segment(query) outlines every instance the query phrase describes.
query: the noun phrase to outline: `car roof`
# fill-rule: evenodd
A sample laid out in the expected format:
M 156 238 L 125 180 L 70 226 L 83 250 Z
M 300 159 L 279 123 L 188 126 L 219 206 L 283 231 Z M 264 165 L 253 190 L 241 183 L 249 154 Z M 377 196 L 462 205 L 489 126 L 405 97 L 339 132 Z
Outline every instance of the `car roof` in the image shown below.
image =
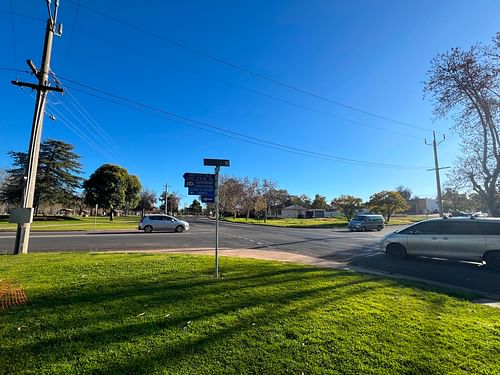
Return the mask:
M 423 221 L 441 221 L 439 220 L 446 221 L 470 221 L 485 222 L 489 222 L 500 223 L 500 218 L 490 217 L 478 217 L 471 216 L 467 217 L 452 217 L 434 218 Z

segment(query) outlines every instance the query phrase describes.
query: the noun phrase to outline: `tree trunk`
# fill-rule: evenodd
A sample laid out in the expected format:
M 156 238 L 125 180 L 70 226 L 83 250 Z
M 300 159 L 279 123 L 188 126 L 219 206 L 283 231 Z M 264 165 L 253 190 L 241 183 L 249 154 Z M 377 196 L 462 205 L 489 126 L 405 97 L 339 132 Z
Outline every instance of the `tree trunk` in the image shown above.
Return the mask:
M 111 207 L 109 214 L 110 221 L 113 221 L 114 219 L 113 214 L 113 210 Z

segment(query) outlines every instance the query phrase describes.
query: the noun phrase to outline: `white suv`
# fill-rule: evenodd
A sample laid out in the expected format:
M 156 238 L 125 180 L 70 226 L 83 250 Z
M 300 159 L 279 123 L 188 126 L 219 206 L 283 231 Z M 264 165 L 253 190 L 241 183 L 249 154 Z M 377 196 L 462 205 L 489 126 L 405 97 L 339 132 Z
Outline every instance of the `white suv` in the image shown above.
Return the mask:
M 147 215 L 142 218 L 139 222 L 138 229 L 148 233 L 155 231 L 168 231 L 181 232 L 185 231 L 189 229 L 189 223 L 187 222 L 168 215 L 157 214 L 153 215 Z

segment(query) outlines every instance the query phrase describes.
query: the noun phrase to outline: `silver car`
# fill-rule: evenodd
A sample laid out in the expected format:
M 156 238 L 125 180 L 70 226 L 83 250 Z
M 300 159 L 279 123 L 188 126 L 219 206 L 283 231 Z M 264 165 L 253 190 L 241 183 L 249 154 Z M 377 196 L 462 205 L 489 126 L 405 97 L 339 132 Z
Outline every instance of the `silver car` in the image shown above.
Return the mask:
M 189 223 L 187 222 L 168 215 L 157 214 L 153 215 L 147 215 L 142 218 L 141 219 L 138 226 L 138 229 L 148 233 L 155 231 L 168 231 L 183 232 L 189 229 Z
M 382 215 L 370 214 L 366 214 L 362 215 L 358 215 L 349 221 L 348 226 L 349 231 L 360 231 L 375 230 L 380 231 L 385 227 L 384 223 L 384 219 Z
M 386 235 L 381 242 L 381 250 L 389 256 L 402 258 L 408 255 L 413 256 L 424 256 L 480 262 L 484 262 L 492 268 L 500 269 L 500 219 L 492 218 L 441 218 L 428 220 L 417 223 L 399 231 Z

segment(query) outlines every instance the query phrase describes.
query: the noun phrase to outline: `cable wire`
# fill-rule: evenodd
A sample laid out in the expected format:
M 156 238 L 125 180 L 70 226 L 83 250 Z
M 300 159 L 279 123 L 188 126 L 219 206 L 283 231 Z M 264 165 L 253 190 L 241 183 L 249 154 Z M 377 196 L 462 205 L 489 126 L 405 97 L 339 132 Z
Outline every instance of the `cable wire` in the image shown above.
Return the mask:
M 245 67 L 196 49 L 140 27 L 85 5 L 79 5 L 83 8 L 91 12 L 137 31 L 144 34 L 163 41 L 177 47 L 206 58 L 221 64 L 246 73 L 288 89 L 350 110 L 377 118 L 383 120 L 412 128 L 428 131 L 432 131 L 432 129 L 405 122 L 372 112 L 355 107 L 326 97 L 277 79 L 267 76 Z M 76 1 L 72 0 L 66 0 L 70 3 L 76 6 Z
M 238 139 L 243 140 L 263 146 L 308 156 L 346 163 L 360 165 L 385 168 L 408 169 L 425 169 L 425 167 L 410 166 L 370 162 L 342 157 L 324 154 L 274 142 L 236 132 L 217 126 L 168 111 L 118 95 L 63 77 L 58 77 L 62 80 L 94 92 L 100 95 L 90 93 L 87 91 L 73 87 L 73 89 L 103 99 L 102 95 L 118 100 L 117 104 L 123 105 L 135 110 L 140 109 L 157 113 L 168 116 L 171 121 L 177 122 L 191 126 L 216 131 L 220 134 Z
M 201 76 L 206 77 L 233 87 L 264 97 L 277 101 L 305 110 L 323 115 L 328 117 L 366 127 L 406 137 L 417 139 L 421 140 L 421 137 L 400 132 L 393 130 L 380 127 L 344 117 L 340 116 L 295 102 L 257 90 L 243 86 L 220 77 L 197 70 L 171 61 L 157 56 L 152 55 L 111 40 L 79 30 L 73 30 L 79 33 L 90 38 L 102 41 L 128 51 L 169 65 Z
M 11 25 L 12 37 L 13 57 L 13 65 L 15 66 L 17 62 L 17 55 L 15 37 L 15 33 L 16 35 L 15 28 L 14 17 L 13 12 L 14 14 L 14 9 L 13 0 L 10 0 L 10 9 L 12 13 L 11 14 Z
M 62 70 L 62 73 L 64 76 L 67 65 L 69 58 L 70 53 L 75 29 L 79 13 L 81 0 L 78 0 L 78 4 L 76 9 L 74 18 L 73 20 L 72 31 L 69 38 L 68 46 L 65 57 Z

